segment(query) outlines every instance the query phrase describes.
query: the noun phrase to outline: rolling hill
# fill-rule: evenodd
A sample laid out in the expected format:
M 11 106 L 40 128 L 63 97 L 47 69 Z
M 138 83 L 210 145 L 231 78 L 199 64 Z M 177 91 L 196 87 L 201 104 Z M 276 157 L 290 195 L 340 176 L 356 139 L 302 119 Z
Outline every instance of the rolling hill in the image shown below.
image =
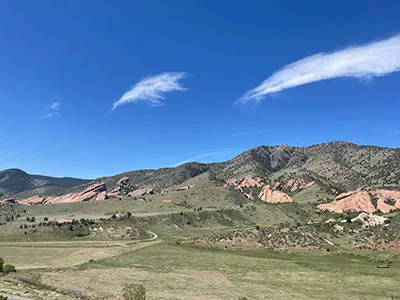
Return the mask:
M 28 196 L 40 194 L 60 194 L 80 190 L 94 183 L 104 182 L 108 189 L 112 189 L 119 180 L 124 177 L 129 177 L 132 185 L 136 188 L 149 187 L 161 189 L 181 184 L 202 174 L 217 183 L 232 178 L 242 178 L 249 175 L 262 177 L 267 182 L 282 178 L 301 177 L 316 181 L 322 186 L 339 191 L 346 191 L 353 190 L 362 186 L 367 186 L 396 188 L 400 187 L 400 149 L 371 146 L 362 146 L 347 142 L 332 142 L 304 147 L 296 147 L 284 145 L 276 146 L 260 146 L 249 150 L 225 162 L 204 164 L 195 162 L 189 163 L 173 168 L 163 168 L 155 170 L 141 170 L 128 172 L 109 177 L 104 177 L 93 180 L 88 180 L 72 178 L 56 178 L 47 176 L 31 175 L 17 169 L 11 169 L 0 172 L 0 192 L 7 196 Z

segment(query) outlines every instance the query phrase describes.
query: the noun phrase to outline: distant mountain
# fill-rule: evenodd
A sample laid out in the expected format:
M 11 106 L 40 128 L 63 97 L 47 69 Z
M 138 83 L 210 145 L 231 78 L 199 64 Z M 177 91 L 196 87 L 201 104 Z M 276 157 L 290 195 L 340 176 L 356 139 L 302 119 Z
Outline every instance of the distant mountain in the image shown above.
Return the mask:
M 8 169 L 6 170 L 0 171 L 0 193 L 5 196 L 23 193 L 33 194 L 38 193 L 60 193 L 76 186 L 83 185 L 93 180 L 70 178 L 71 177 L 60 178 L 38 175 L 31 175 L 19 169 Z
M 7 194 L 27 195 L 42 194 L 60 194 L 64 192 L 79 190 L 95 182 L 106 182 L 107 189 L 111 190 L 122 177 L 129 177 L 132 185 L 137 188 L 145 187 L 164 188 L 180 184 L 192 178 L 205 173 L 213 180 L 222 182 L 227 179 L 244 177 L 248 175 L 263 177 L 266 181 L 283 177 L 290 178 L 297 176 L 305 177 L 315 181 L 324 186 L 341 191 L 353 190 L 361 186 L 390 187 L 400 188 L 400 149 L 378 147 L 374 146 L 361 146 L 347 142 L 331 142 L 307 147 L 296 147 L 284 145 L 276 146 L 261 146 L 247 151 L 226 162 L 206 164 L 192 162 L 173 168 L 163 168 L 156 170 L 141 170 L 129 172 L 109 177 L 103 177 L 92 181 L 72 178 L 55 178 L 46 176 L 30 175 L 20 170 L 13 169 L 0 172 L 0 192 Z

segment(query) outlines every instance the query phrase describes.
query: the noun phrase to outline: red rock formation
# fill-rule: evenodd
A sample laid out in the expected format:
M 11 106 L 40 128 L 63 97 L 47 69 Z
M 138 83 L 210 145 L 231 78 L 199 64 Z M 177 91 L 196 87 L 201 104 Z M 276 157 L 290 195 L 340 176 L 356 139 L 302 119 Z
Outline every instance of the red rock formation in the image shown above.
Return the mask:
M 7 198 L 5 199 L 0 201 L 0 204 L 14 204 L 19 203 L 14 199 L 16 198 Z
M 19 204 L 30 205 L 35 204 L 52 203 L 56 204 L 57 203 L 70 203 L 86 201 L 91 200 L 103 200 L 107 198 L 107 194 L 106 187 L 104 183 L 95 184 L 90 186 L 83 191 L 78 193 L 72 193 L 60 196 L 51 196 L 46 198 L 41 196 L 36 196 L 25 199 L 18 201 Z
M 272 190 L 269 185 L 265 185 L 267 186 L 264 186 L 259 195 L 259 197 L 262 201 L 272 203 L 290 203 L 294 202 L 293 198 L 292 198 L 288 195 L 280 191 L 276 190 Z
M 377 209 L 382 212 L 385 213 L 399 209 L 400 209 L 400 191 L 390 190 L 386 190 L 380 189 L 382 190 L 376 190 L 371 192 L 372 195 L 378 198 L 377 205 Z
M 119 188 L 123 188 L 127 189 L 131 188 L 130 182 L 130 178 L 128 177 L 123 177 L 116 183 L 116 187 L 117 189 Z
M 342 213 L 346 211 L 364 212 L 371 213 L 376 211 L 376 209 L 372 203 L 369 193 L 365 191 L 358 190 L 350 192 L 346 193 L 343 193 L 337 196 L 336 200 L 330 203 L 325 204 L 321 204 L 316 207 L 321 210 L 325 210 L 338 213 Z
M 241 182 L 239 186 L 242 187 L 260 187 L 264 184 L 263 183 L 261 179 L 262 178 L 257 177 L 253 178 L 250 176 L 246 176 L 242 182 Z
M 47 203 L 71 203 L 87 201 L 92 200 L 103 200 L 107 198 L 106 192 L 106 187 L 105 183 L 100 183 L 98 184 L 94 184 L 90 186 L 83 191 L 78 193 L 67 194 L 62 196 L 54 197 L 48 197 L 46 200 Z
M 131 192 L 126 195 L 129 197 L 141 197 L 148 194 L 155 194 L 154 189 L 150 188 L 142 188 Z
M 313 185 L 314 183 L 314 181 L 313 181 L 306 183 L 304 179 L 302 178 L 297 178 L 288 180 L 285 186 L 286 188 L 290 189 L 291 192 L 293 192 L 307 188 Z
M 44 203 L 44 197 L 38 196 L 35 196 L 31 197 L 21 200 L 18 201 L 19 204 L 28 205 L 39 204 Z

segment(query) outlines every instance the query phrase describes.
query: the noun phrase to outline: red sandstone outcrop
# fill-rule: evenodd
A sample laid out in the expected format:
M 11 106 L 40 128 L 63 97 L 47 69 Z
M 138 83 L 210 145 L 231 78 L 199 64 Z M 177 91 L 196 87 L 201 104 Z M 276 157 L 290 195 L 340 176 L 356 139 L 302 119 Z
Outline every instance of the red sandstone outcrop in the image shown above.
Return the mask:
M 29 205 L 40 204 L 44 203 L 45 198 L 40 196 L 34 196 L 32 197 L 31 197 L 18 201 L 19 204 Z
M 342 213 L 346 211 L 364 212 L 371 213 L 376 211 L 376 209 L 372 203 L 369 193 L 365 191 L 358 190 L 352 192 L 344 193 L 337 196 L 336 200 L 330 203 L 317 205 L 320 210 L 325 210 L 338 213 Z
M 383 213 L 387 213 L 394 210 L 400 209 L 400 191 L 390 190 L 384 190 L 380 189 L 382 190 L 376 190 L 371 192 L 371 194 L 377 198 L 378 198 L 377 205 L 377 209 Z
M 293 198 L 292 198 L 288 195 L 278 190 L 275 190 L 271 189 L 269 185 L 265 185 L 267 186 L 264 186 L 259 195 L 259 197 L 262 201 L 272 203 L 290 203 L 294 202 Z
M 150 188 L 142 188 L 131 192 L 126 195 L 129 197 L 140 197 L 144 196 L 148 194 L 153 194 L 155 193 L 154 189 Z
M 131 188 L 130 179 L 129 177 L 123 177 L 116 183 L 116 187 L 117 189 L 119 188 L 123 188 L 127 189 Z
M 293 192 L 308 188 L 314 184 L 314 181 L 308 182 L 308 183 L 302 178 L 296 178 L 294 179 L 289 179 L 285 185 L 286 188 L 290 189 L 291 192 Z
M 334 201 L 330 203 L 317 205 L 320 210 L 327 210 L 332 212 L 341 213 L 347 211 L 364 212 L 371 213 L 376 211 L 380 211 L 384 213 L 400 209 L 400 191 L 389 190 L 385 190 L 381 189 L 377 190 L 364 191 L 360 189 L 344 193 L 338 195 Z M 372 202 L 371 195 L 372 196 L 377 199 L 377 205 L 376 208 Z
M 238 179 L 234 178 L 226 180 L 224 185 L 225 187 L 232 186 L 239 190 L 242 190 L 243 187 L 262 187 L 264 184 L 261 179 L 262 178 L 256 177 L 254 178 L 250 176 L 247 176 L 243 179 Z
M 103 182 L 98 184 L 94 184 L 85 189 L 84 191 L 76 193 L 72 193 L 60 196 L 50 196 L 46 198 L 42 196 L 35 196 L 25 199 L 19 200 L 18 202 L 19 204 L 28 205 L 48 203 L 54 203 L 52 204 L 63 203 L 70 203 L 86 201 L 93 200 L 103 200 L 107 198 L 107 193 L 106 186 Z
M 241 187 L 259 187 L 263 186 L 263 182 L 262 182 L 261 178 L 257 177 L 253 178 L 250 176 L 246 176 L 243 181 L 238 185 Z
M 7 198 L 5 199 L 0 201 L 0 204 L 15 204 L 18 202 L 14 199 L 16 198 Z

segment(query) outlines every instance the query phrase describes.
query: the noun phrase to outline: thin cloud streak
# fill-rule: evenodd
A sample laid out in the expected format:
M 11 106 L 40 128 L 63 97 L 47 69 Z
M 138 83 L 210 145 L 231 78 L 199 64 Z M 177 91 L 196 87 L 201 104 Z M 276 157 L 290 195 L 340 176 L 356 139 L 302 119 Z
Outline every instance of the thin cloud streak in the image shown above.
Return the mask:
M 134 85 L 130 90 L 123 94 L 121 98 L 113 104 L 112 110 L 114 110 L 118 107 L 129 103 L 146 102 L 153 106 L 158 106 L 162 105 L 165 98 L 165 93 L 175 91 L 185 91 L 186 89 L 181 85 L 180 80 L 184 79 L 187 75 L 187 73 L 179 72 L 167 72 L 154 76 L 146 77 Z
M 246 135 L 258 133 L 262 133 L 264 131 L 262 130 L 254 130 L 250 131 L 239 132 L 229 135 L 232 137 L 234 137 Z
M 200 159 L 212 156 L 222 155 L 224 153 L 218 152 L 208 152 L 210 153 L 206 153 L 196 156 L 192 157 L 176 163 L 168 167 L 176 167 L 186 163 L 193 162 L 195 162 Z
M 266 80 L 254 89 L 247 91 L 243 97 L 236 101 L 236 103 L 245 103 L 249 101 L 261 101 L 266 95 L 276 93 L 286 89 L 314 82 L 341 77 L 349 77 L 369 79 L 386 75 L 391 73 L 400 71 L 400 33 L 390 38 L 360 46 L 346 48 L 342 50 L 329 53 L 318 53 L 307 57 L 286 66 L 274 73 Z

